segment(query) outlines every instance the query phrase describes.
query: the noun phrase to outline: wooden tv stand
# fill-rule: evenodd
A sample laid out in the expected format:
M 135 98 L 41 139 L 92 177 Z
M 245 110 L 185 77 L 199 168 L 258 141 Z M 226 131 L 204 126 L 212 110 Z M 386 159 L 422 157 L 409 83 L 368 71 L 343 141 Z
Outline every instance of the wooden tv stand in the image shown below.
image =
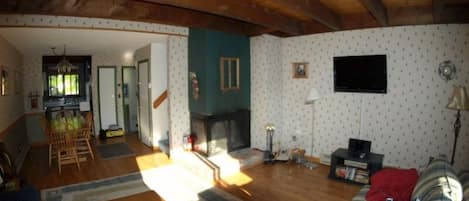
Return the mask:
M 382 168 L 382 164 L 384 155 L 380 154 L 372 153 L 367 154 L 364 158 L 353 156 L 349 153 L 347 149 L 339 148 L 331 155 L 331 163 L 329 175 L 329 178 L 355 184 L 368 184 L 372 175 Z

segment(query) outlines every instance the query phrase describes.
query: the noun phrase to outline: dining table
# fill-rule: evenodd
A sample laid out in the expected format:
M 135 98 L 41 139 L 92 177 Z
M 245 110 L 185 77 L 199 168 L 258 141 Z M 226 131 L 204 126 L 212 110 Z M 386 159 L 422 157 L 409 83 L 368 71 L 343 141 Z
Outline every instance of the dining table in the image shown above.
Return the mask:
M 82 136 L 86 129 L 82 127 L 83 123 L 83 119 L 80 114 L 75 116 L 53 118 L 50 122 L 51 124 L 50 126 L 51 130 L 50 134 L 53 140 L 52 144 L 57 147 L 61 146 L 65 148 L 70 148 L 74 149 L 78 152 L 79 145 L 77 145 L 78 139 Z M 83 156 L 78 156 L 79 162 L 87 161 L 87 157 Z M 66 164 L 75 163 L 74 159 L 69 161 L 62 162 L 62 164 Z

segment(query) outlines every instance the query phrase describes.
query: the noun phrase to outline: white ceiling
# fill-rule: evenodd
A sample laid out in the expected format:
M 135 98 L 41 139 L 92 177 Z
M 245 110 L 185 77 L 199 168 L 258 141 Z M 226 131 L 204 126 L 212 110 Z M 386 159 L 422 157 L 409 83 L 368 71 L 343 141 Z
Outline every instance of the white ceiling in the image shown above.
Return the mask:
M 167 37 L 163 35 L 147 33 L 120 31 L 81 29 L 39 28 L 0 28 L 0 35 L 12 44 L 17 50 L 26 55 L 30 54 L 53 55 L 50 47 L 57 47 L 56 54 L 63 55 L 63 46 L 66 45 L 66 55 L 91 55 L 97 53 L 108 52 L 123 53 L 132 52 L 150 43 L 165 42 Z

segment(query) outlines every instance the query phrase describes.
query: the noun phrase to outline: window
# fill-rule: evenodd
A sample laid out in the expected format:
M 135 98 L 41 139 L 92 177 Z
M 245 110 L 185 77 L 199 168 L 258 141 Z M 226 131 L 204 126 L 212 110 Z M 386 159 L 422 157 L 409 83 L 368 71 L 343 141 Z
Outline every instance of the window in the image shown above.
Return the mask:
M 48 76 L 49 96 L 56 97 L 68 96 L 75 95 L 81 95 L 79 94 L 80 88 L 80 83 L 79 74 L 77 73 L 71 73 L 69 74 L 49 74 Z
M 235 58 L 221 57 L 220 60 L 220 89 L 224 92 L 231 90 L 240 90 L 240 77 L 239 58 Z
M 43 95 L 45 102 L 51 100 L 59 98 L 65 98 L 64 101 L 66 102 L 72 99 L 72 101 L 87 97 L 89 92 L 87 89 L 87 84 L 90 80 L 91 70 L 91 56 L 67 56 L 67 60 L 75 67 L 66 72 L 59 72 L 57 68 L 57 64 L 63 60 L 63 56 L 43 56 L 42 63 L 42 70 L 43 74 L 42 75 L 44 88 Z

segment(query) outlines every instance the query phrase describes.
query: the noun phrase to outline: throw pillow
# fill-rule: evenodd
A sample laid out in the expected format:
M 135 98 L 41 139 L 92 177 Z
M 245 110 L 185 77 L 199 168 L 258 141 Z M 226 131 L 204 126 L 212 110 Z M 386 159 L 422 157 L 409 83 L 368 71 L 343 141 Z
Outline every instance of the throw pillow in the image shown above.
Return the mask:
M 392 198 L 396 201 L 405 201 L 410 200 L 414 186 L 415 186 L 419 177 L 416 169 L 384 169 L 374 174 L 371 178 L 371 186 L 370 190 L 367 194 L 366 199 L 368 201 L 382 201 L 387 199 L 385 198 Z
M 443 160 L 436 159 L 431 162 L 421 176 L 413 191 L 412 196 L 412 201 L 423 201 L 430 200 L 449 201 L 462 200 L 462 187 L 458 180 L 457 176 L 452 167 L 447 161 Z

